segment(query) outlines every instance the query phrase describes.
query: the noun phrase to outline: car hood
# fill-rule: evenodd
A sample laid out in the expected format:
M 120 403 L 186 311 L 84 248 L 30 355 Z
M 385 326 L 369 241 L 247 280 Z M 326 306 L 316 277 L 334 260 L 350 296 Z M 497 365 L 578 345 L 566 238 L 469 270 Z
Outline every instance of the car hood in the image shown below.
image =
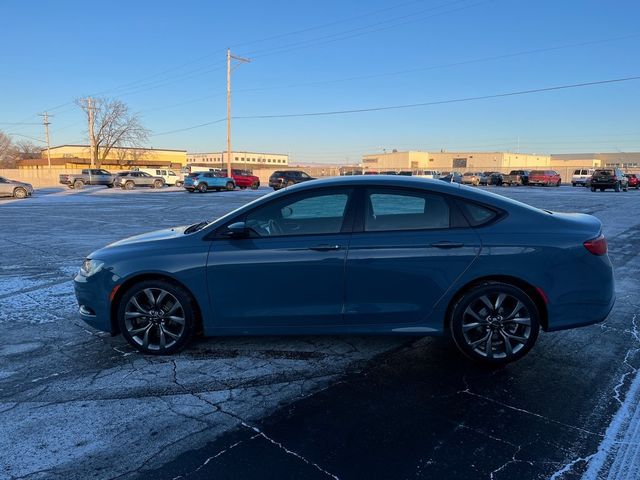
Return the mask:
M 187 226 L 182 226 L 154 231 L 130 237 L 117 241 L 106 246 L 105 249 L 143 243 L 163 241 L 182 237 Z

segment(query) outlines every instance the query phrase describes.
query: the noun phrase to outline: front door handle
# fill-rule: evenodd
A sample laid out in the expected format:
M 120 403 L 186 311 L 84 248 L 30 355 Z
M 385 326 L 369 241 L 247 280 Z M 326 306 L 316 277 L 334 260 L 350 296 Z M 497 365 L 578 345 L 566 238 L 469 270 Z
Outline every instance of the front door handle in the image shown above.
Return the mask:
M 319 251 L 327 251 L 338 250 L 341 248 L 340 245 L 338 245 L 320 244 L 322 245 L 318 245 L 309 247 L 310 250 Z
M 464 244 L 462 243 L 443 241 L 444 242 L 439 242 L 433 243 L 429 246 L 436 248 L 447 249 L 460 248 L 464 246 Z

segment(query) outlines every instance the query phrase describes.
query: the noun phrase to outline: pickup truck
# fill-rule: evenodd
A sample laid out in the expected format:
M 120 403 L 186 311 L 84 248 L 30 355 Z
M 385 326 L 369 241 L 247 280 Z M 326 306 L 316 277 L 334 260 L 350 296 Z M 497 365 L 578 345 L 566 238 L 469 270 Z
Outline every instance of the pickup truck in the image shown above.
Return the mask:
M 252 174 L 252 172 L 247 170 L 233 169 L 232 172 L 232 177 L 236 185 L 241 189 L 250 188 L 255 190 L 260 187 L 260 179 Z
M 561 183 L 561 178 L 557 171 L 551 170 L 534 170 L 530 172 L 528 182 L 529 185 L 552 186 L 560 187 Z
M 529 171 L 525 170 L 513 170 L 507 175 L 503 175 L 503 184 L 508 186 L 515 185 L 517 186 L 522 185 L 527 185 L 529 180 Z
M 105 185 L 109 188 L 113 188 L 115 176 L 103 169 L 83 169 L 81 174 L 59 174 L 59 183 L 66 185 L 72 189 L 81 189 L 85 185 Z

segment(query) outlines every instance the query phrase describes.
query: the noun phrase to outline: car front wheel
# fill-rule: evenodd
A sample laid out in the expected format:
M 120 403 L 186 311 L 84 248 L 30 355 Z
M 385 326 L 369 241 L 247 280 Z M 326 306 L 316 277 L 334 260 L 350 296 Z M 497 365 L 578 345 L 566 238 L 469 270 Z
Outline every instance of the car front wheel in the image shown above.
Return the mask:
M 130 345 L 145 354 L 168 355 L 178 352 L 185 347 L 193 335 L 195 328 L 195 310 L 194 303 L 190 294 L 182 288 L 164 280 L 148 280 L 135 285 L 125 293 L 119 304 L 118 311 L 118 323 L 123 336 Z
M 526 355 L 536 342 L 540 327 L 540 319 L 538 310 L 532 299 L 521 289 L 509 284 L 498 282 L 488 282 L 466 291 L 453 307 L 450 322 L 450 332 L 455 344 L 462 353 L 474 361 L 497 366 L 512 362 Z
M 205 193 L 207 190 L 207 184 L 203 183 L 200 183 L 197 188 L 200 193 Z
M 19 187 L 15 189 L 13 193 L 14 198 L 19 199 L 23 199 L 27 197 L 27 192 L 24 188 L 20 187 Z
M 227 191 L 231 191 L 235 189 L 235 186 L 233 182 L 227 182 L 226 185 L 226 189 Z

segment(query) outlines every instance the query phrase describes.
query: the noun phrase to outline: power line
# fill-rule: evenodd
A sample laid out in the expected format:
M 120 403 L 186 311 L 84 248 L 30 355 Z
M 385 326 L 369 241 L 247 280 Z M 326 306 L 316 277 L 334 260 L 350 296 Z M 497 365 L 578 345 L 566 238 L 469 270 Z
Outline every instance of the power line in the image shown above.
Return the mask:
M 253 119 L 286 118 L 317 116 L 323 116 L 349 114 L 401 109 L 465 102 L 530 94 L 599 85 L 631 81 L 640 80 L 640 76 L 634 76 L 621 78 L 572 84 L 568 84 L 556 86 L 487 95 L 435 101 L 377 107 L 319 112 L 312 112 L 285 114 L 259 115 L 238 116 L 233 119 Z
M 220 119 L 213 121 L 192 126 L 163 132 L 150 135 L 150 137 L 153 137 L 167 135 L 195 129 L 215 124 L 227 121 L 226 117 Z

